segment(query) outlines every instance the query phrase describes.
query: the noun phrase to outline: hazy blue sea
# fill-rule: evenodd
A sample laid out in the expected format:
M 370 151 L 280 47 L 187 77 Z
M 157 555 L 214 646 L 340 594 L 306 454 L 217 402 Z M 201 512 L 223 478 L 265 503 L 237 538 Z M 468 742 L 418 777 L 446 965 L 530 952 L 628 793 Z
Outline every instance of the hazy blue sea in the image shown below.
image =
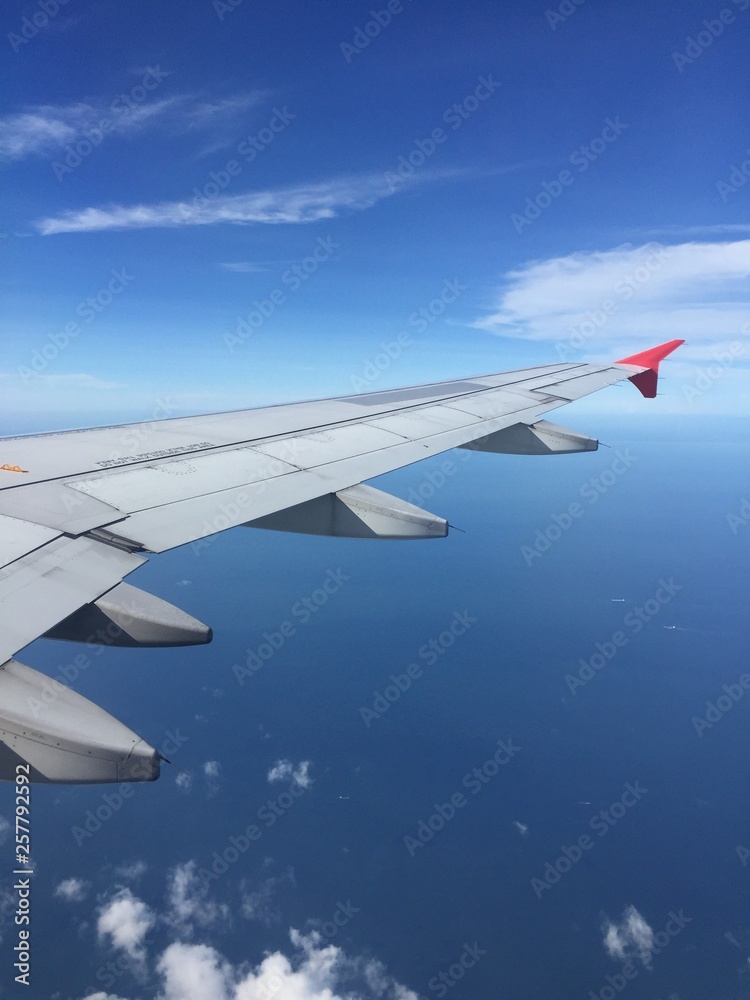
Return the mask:
M 75 828 L 103 803 L 108 787 L 34 788 L 34 997 L 80 997 L 99 988 L 122 997 L 153 996 L 126 972 L 109 981 L 103 967 L 114 956 L 96 940 L 94 896 L 76 906 L 52 897 L 61 878 L 81 876 L 102 892 L 117 882 L 116 866 L 141 858 L 149 864 L 137 894 L 156 909 L 163 907 L 166 868 L 191 859 L 210 871 L 213 856 L 254 823 L 263 834 L 211 887 L 216 899 L 238 906 L 239 886 L 282 875 L 264 921 L 236 918 L 230 930 L 203 935 L 233 961 L 258 961 L 266 949 L 288 949 L 288 928 L 330 922 L 342 902 L 352 915 L 330 940 L 356 955 L 371 955 L 420 996 L 480 1000 L 609 997 L 607 982 L 622 966 L 604 950 L 602 925 L 633 905 L 656 933 L 677 913 L 691 919 L 621 991 L 627 998 L 717 1000 L 750 996 L 748 878 L 735 848 L 750 845 L 748 780 L 750 691 L 699 736 L 693 720 L 748 671 L 750 524 L 731 529 L 726 519 L 750 495 L 748 434 L 734 423 L 621 418 L 569 421 L 612 445 L 593 454 L 544 459 L 455 452 L 376 480 L 377 487 L 414 500 L 460 527 L 443 540 L 406 543 L 317 538 L 241 529 L 154 559 L 129 581 L 179 605 L 214 627 L 213 644 L 190 650 L 104 650 L 73 684 L 158 746 L 170 733 L 182 740 L 173 762 L 194 774 L 190 794 L 181 792 L 168 765 L 157 783 L 136 787 L 98 831 L 76 842 Z M 263 805 L 287 788 L 267 783 L 268 768 L 283 759 L 311 761 L 312 787 L 269 822 Z M 54 676 L 81 647 L 39 640 L 19 659 Z M 234 673 L 287 620 L 296 631 L 240 685 Z M 420 848 L 404 843 L 458 792 L 465 804 Z M 625 637 L 616 653 L 581 686 L 565 681 L 618 632 Z M 583 510 L 540 557 L 523 555 L 573 502 Z M 434 977 L 460 959 L 467 944 L 484 953 L 458 984 L 440 991 Z M 541 892 L 532 886 L 585 834 L 593 843 Z M 465 777 L 493 756 L 501 740 L 518 750 L 479 786 Z M 299 603 L 328 579 L 340 582 L 305 622 Z M 621 800 L 629 783 L 639 795 L 612 824 L 599 815 Z M 422 647 L 459 620 L 463 631 L 429 657 Z M 396 699 L 391 675 L 404 675 L 412 662 L 422 671 Z M 209 759 L 221 763 L 218 788 L 209 789 L 200 769 Z M 361 712 L 391 685 L 389 707 L 376 717 Z M 11 788 L 0 789 L 0 814 L 11 814 Z M 2 985 L 11 983 L 5 947 Z M 632 623 L 647 604 L 639 631 Z

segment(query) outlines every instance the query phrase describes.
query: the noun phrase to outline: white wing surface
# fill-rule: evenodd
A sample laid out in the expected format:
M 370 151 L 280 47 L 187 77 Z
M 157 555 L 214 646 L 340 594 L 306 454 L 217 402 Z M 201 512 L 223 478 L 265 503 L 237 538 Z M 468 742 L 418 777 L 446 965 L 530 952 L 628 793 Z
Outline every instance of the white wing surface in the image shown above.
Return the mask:
M 160 754 L 115 719 L 69 689 L 49 695 L 51 681 L 13 658 L 37 637 L 138 646 L 192 644 L 210 641 L 211 629 L 169 604 L 122 581 L 153 553 L 162 552 L 239 525 L 354 537 L 414 539 L 445 536 L 449 528 L 443 519 L 364 484 L 367 480 L 459 446 L 500 453 L 549 454 L 594 450 L 599 442 L 543 420 L 545 413 L 624 379 L 631 379 L 645 396 L 655 396 L 659 362 L 683 341 L 674 341 L 610 365 L 560 364 L 394 390 L 226 413 L 1 439 L 0 474 L 0 778 L 13 779 L 19 761 L 30 769 L 33 780 L 73 782 L 151 780 L 159 775 Z

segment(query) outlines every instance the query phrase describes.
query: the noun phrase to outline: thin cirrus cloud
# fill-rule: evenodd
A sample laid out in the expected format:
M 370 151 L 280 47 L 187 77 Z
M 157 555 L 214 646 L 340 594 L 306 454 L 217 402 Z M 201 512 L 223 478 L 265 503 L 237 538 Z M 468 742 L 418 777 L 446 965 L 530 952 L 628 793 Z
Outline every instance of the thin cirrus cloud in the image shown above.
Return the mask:
M 181 98 L 171 97 L 129 108 L 125 106 L 116 114 L 106 108 L 84 103 L 61 106 L 46 105 L 29 107 L 23 111 L 0 118 L 0 161 L 19 161 L 31 156 L 43 156 L 52 154 L 68 144 L 84 137 L 93 130 L 99 128 L 104 118 L 109 122 L 108 131 L 112 133 L 129 133 L 137 131 L 147 125 L 154 125 L 181 103 Z
M 43 236 L 65 233 L 225 224 L 302 224 L 333 218 L 347 210 L 363 210 L 396 192 L 383 175 L 371 174 L 330 179 L 326 181 L 201 200 L 200 205 L 194 201 L 175 201 L 125 206 L 114 205 L 73 210 L 38 220 L 34 225 Z
M 48 156 L 98 130 L 110 135 L 130 136 L 150 128 L 158 127 L 170 134 L 178 135 L 195 131 L 224 132 L 228 124 L 252 107 L 262 102 L 268 95 L 262 91 L 250 91 L 213 101 L 190 94 L 179 94 L 156 98 L 150 96 L 141 102 L 129 99 L 127 94 L 116 96 L 110 101 L 98 100 L 60 105 L 30 105 L 17 112 L 0 117 L 0 162 L 13 162 L 36 156 Z M 214 149 L 225 145 L 225 137 L 214 142 Z
M 496 311 L 473 322 L 475 327 L 505 337 L 565 343 L 588 354 L 604 342 L 609 355 L 614 342 L 625 349 L 634 341 L 645 344 L 676 338 L 685 339 L 709 349 L 722 343 L 748 337 L 750 315 L 747 279 L 750 272 L 750 239 L 721 242 L 687 242 L 669 246 L 654 242 L 638 246 L 627 245 L 604 251 L 581 252 L 544 260 L 533 261 L 507 273 L 499 293 Z

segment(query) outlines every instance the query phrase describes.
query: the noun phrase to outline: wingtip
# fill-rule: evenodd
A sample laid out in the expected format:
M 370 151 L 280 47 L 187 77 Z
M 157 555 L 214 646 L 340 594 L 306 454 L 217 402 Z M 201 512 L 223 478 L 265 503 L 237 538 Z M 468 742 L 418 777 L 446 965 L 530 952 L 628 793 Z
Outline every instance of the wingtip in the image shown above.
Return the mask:
M 636 386 L 645 398 L 655 398 L 657 394 L 658 373 L 660 362 L 679 347 L 686 342 L 682 339 L 676 339 L 619 360 L 614 364 L 627 364 L 642 367 L 644 370 L 629 377 L 630 381 Z
M 675 339 L 625 358 L 619 360 L 614 363 L 619 364 L 629 364 L 638 365 L 647 368 L 653 368 L 658 371 L 659 362 L 686 342 L 682 339 Z

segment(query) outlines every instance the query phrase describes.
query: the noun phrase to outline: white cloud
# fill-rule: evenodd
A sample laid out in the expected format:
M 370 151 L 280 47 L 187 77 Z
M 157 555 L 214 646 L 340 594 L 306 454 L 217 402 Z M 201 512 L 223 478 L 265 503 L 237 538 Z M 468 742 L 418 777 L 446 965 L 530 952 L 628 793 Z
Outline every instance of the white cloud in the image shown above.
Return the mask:
M 418 1000 L 417 994 L 388 977 L 380 964 L 349 959 L 341 949 L 332 945 L 323 946 L 319 935 L 313 932 L 309 936 L 292 929 L 290 936 L 295 951 L 290 959 L 280 952 L 269 953 L 255 968 L 233 967 L 215 948 L 202 944 L 173 943 L 163 952 L 156 966 L 163 982 L 159 1000 L 252 1000 L 272 996 L 278 1000 L 400 1000 Z
M 104 105 L 97 106 L 87 103 L 64 105 L 43 105 L 27 107 L 24 111 L 0 117 L 0 160 L 13 161 L 32 156 L 48 155 L 100 128 L 103 118 L 109 122 L 108 134 L 130 134 L 152 123 L 171 112 L 184 100 L 180 97 L 171 97 L 156 101 L 125 107 L 118 113 L 114 113 Z
M 175 782 L 179 790 L 186 794 L 190 792 L 192 785 L 192 775 L 186 771 L 179 771 L 176 775 Z
M 204 944 L 171 943 L 161 956 L 157 964 L 157 969 L 162 978 L 163 988 L 159 995 L 159 1000 L 230 1000 L 231 981 L 233 977 L 232 967 L 215 949 Z
M 4 817 L 0 815 L 0 846 L 6 841 L 10 830 L 10 824 L 8 820 Z
M 206 761 L 203 765 L 203 771 L 205 779 L 207 792 L 210 798 L 218 792 L 222 780 L 221 773 L 221 764 L 217 761 Z
M 567 342 L 584 354 L 603 347 L 611 358 L 630 349 L 634 343 L 645 346 L 675 338 L 701 342 L 708 348 L 716 341 L 742 338 L 742 328 L 750 319 L 750 299 L 747 279 L 750 274 L 750 239 L 732 242 L 628 245 L 605 251 L 585 252 L 530 263 L 505 274 L 496 311 L 476 321 L 475 326 L 501 336 L 532 340 Z
M 146 903 L 134 896 L 128 888 L 119 890 L 109 901 L 100 907 L 97 922 L 97 932 L 100 939 L 109 937 L 113 946 L 124 953 L 137 965 L 143 965 L 146 956 L 145 939 L 148 932 L 155 924 L 155 916 Z
M 71 877 L 60 882 L 56 887 L 54 891 L 54 896 L 61 898 L 69 902 L 79 902 L 83 900 L 87 894 L 90 883 L 82 879 Z
M 182 864 L 177 865 L 167 873 L 167 900 L 169 908 L 165 918 L 168 924 L 185 934 L 192 934 L 195 926 L 204 927 L 229 922 L 230 915 L 226 904 L 219 904 L 209 898 L 207 885 L 198 875 L 196 862 L 192 860 Z
M 91 207 L 41 219 L 34 224 L 42 235 L 76 232 L 153 228 L 168 228 L 226 223 L 235 224 L 303 224 L 336 217 L 344 211 L 366 209 L 395 192 L 382 175 L 365 175 L 331 179 L 326 181 L 232 195 L 224 195 L 209 199 L 177 201 L 125 206 Z
M 128 881 L 135 881 L 141 878 L 145 873 L 148 867 L 145 861 L 141 860 L 137 860 L 130 863 L 124 864 L 115 869 L 115 875 Z
M 267 779 L 269 783 L 288 781 L 297 788 L 307 789 L 315 782 L 309 774 L 310 761 L 306 760 L 294 765 L 291 761 L 284 759 L 276 762 L 268 772 Z
M 116 995 L 103 992 L 104 991 L 99 991 L 93 994 L 88 994 L 81 1000 L 124 1000 L 126 999 Z
M 101 132 L 105 135 L 131 135 L 148 128 L 166 128 L 175 134 L 194 130 L 223 128 L 230 120 L 269 96 L 259 90 L 214 101 L 204 100 L 194 95 L 181 94 L 140 102 L 116 100 L 110 103 L 102 100 L 61 105 L 31 105 L 20 111 L 0 117 L 0 160 L 17 161 L 33 156 L 52 155 L 69 144 Z M 223 140 L 215 148 L 227 144 Z M 171 75 L 160 70 L 162 76 Z
M 7 160 L 21 159 L 29 155 L 41 155 L 62 146 L 76 138 L 77 130 L 67 119 L 78 113 L 83 106 L 73 106 L 66 109 L 39 108 L 25 112 L 6 116 L 0 120 L 0 157 Z
M 604 947 L 610 957 L 618 960 L 625 961 L 636 958 L 645 965 L 649 965 L 654 947 L 654 934 L 652 929 L 635 907 L 631 905 L 623 913 L 619 923 L 612 923 L 608 919 L 602 929 L 604 934 Z
M 258 1000 L 267 996 L 279 1000 L 419 1000 L 417 994 L 388 975 L 384 966 L 376 960 L 349 956 L 340 947 L 325 943 L 322 935 L 315 931 L 306 934 L 290 929 L 291 952 L 287 955 L 281 950 L 266 953 L 261 960 L 241 960 L 231 963 L 219 949 L 204 942 L 173 941 L 153 957 L 146 955 L 146 936 L 158 917 L 128 890 L 121 890 L 99 911 L 98 928 L 100 939 L 109 935 L 113 944 L 138 963 L 137 973 L 146 992 L 160 1000 Z M 173 931 L 182 932 L 187 922 L 195 928 L 201 925 L 200 913 L 215 905 L 206 896 L 194 861 L 173 867 L 168 875 L 168 911 L 158 919 Z M 225 910 L 220 906 L 217 919 L 202 924 L 215 932 L 227 926 L 224 920 Z M 87 995 L 86 1000 L 126 1000 L 101 992 Z M 276 880 L 293 879 L 291 869 Z

